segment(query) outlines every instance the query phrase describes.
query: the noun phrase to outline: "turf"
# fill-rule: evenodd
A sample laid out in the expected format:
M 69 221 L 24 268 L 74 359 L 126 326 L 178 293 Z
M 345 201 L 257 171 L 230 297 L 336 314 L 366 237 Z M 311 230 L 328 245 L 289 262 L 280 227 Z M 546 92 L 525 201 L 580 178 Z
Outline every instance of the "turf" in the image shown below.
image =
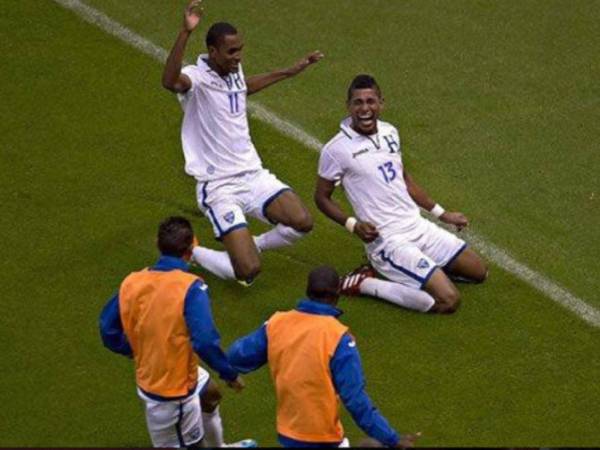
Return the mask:
M 155 227 L 160 219 L 174 213 L 191 217 L 201 239 L 213 246 L 208 222 L 196 211 L 193 181 L 184 175 L 179 139 L 180 112 L 173 97 L 160 88 L 161 65 L 48 1 L 21 0 L 0 16 L 0 49 L 7 64 L 0 75 L 2 141 L 0 191 L 3 213 L 0 218 L 5 254 L 1 268 L 5 310 L 0 321 L 0 339 L 3 344 L 0 399 L 0 446 L 149 446 L 141 408 L 136 400 L 131 363 L 102 349 L 97 332 L 98 311 L 129 271 L 153 263 Z M 441 203 L 463 209 L 472 219 L 475 230 L 597 307 L 598 201 L 598 94 L 597 84 L 599 37 L 591 31 L 600 14 L 595 2 L 370 2 L 367 10 L 358 2 L 242 2 L 206 2 L 207 21 L 233 20 L 245 32 L 248 74 L 287 64 L 305 50 L 322 49 L 328 58 L 305 74 L 255 97 L 262 103 L 299 124 L 324 141 L 334 132 L 343 110 L 344 87 L 356 72 L 370 71 L 381 81 L 387 103 L 385 119 L 400 125 L 408 168 Z M 443 318 L 410 313 L 366 298 L 343 301 L 344 319 L 357 337 L 373 400 L 400 431 L 423 431 L 422 446 L 591 446 L 599 441 L 599 332 L 494 265 L 487 285 L 461 287 L 465 303 L 457 315 Z M 293 248 L 266 254 L 260 280 L 250 291 L 207 275 L 224 344 L 260 325 L 273 311 L 292 307 L 303 291 L 306 272 L 316 264 L 331 263 L 344 272 L 363 260 L 361 245 L 317 213 L 310 203 L 318 155 L 260 122 L 251 121 L 252 134 L 267 166 L 293 186 L 311 207 L 316 219 L 315 232 Z M 222 407 L 228 438 L 255 437 L 263 445 L 275 445 L 274 400 L 267 370 L 247 377 L 248 389 L 238 396 L 227 391 Z M 138 3 L 98 0 L 88 2 L 167 49 L 177 30 L 182 2 L 145 1 L 141 11 Z M 349 436 L 355 443 L 362 435 L 345 416 Z M 201 32 L 188 53 L 191 58 L 201 47 Z

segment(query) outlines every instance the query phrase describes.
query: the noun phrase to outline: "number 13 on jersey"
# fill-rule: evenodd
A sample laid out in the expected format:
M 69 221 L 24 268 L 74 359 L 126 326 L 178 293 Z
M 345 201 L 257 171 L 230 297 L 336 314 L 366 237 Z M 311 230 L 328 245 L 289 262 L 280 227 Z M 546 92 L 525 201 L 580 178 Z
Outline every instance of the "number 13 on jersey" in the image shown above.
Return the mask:
M 389 183 L 393 181 L 397 176 L 397 172 L 395 168 L 393 166 L 393 161 L 389 161 L 377 167 L 383 176 L 384 179 L 386 183 Z

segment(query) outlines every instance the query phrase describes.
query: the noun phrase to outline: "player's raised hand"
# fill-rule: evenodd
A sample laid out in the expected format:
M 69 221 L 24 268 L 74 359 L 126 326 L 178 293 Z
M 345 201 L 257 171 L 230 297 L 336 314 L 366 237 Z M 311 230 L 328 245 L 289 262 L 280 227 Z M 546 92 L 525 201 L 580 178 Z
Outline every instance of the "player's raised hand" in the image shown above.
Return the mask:
M 364 243 L 369 243 L 375 240 L 379 235 L 378 231 L 374 225 L 368 222 L 360 222 L 360 221 L 355 224 L 354 233 L 358 235 Z
M 184 19 L 183 26 L 188 32 L 192 32 L 196 28 L 200 22 L 203 15 L 203 8 L 200 7 L 202 0 L 191 0 L 186 7 L 184 14 Z
M 303 71 L 307 67 L 321 60 L 325 55 L 319 51 L 315 51 L 310 53 L 298 61 L 291 69 L 292 74 L 295 75 Z
M 408 434 L 402 435 L 401 439 L 396 446 L 398 448 L 410 448 L 414 447 L 416 440 L 421 437 L 421 432 L 417 432 L 419 433 L 412 434 Z
M 245 384 L 243 380 L 239 375 L 235 380 L 231 381 L 227 381 L 227 385 L 232 389 L 237 392 L 241 392 L 245 387 Z
M 455 225 L 458 231 L 461 231 L 463 228 L 467 227 L 469 223 L 467 217 L 463 214 L 459 212 L 450 212 L 446 211 L 438 218 L 442 221 L 448 224 Z

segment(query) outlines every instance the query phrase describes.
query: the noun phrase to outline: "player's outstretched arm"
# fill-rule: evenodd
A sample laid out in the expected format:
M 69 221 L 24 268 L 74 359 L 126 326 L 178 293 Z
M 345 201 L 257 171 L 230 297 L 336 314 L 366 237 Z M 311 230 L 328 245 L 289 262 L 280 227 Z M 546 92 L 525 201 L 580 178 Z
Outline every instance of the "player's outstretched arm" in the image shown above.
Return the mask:
M 321 212 L 334 221 L 343 226 L 348 228 L 348 223 L 349 219 L 353 219 L 345 213 L 337 202 L 331 198 L 335 188 L 335 182 L 318 176 L 316 189 L 314 196 L 314 201 Z M 376 239 L 379 234 L 375 226 L 371 223 L 358 221 L 354 219 L 355 222 L 349 230 L 360 237 L 363 242 L 369 243 Z
M 330 368 L 335 387 L 344 405 L 357 425 L 370 437 L 389 447 L 410 446 L 410 435 L 399 435 L 375 406 L 365 390 L 365 381 L 361 362 L 356 343 L 350 334 L 346 333 L 341 339 L 330 362 Z
M 255 331 L 236 340 L 229 348 L 226 354 L 229 361 L 233 367 L 241 373 L 245 374 L 254 371 L 258 369 L 268 362 L 268 341 L 265 324 Z
M 415 182 L 405 169 L 403 175 L 407 188 L 409 194 L 418 206 L 436 215 L 434 209 L 437 205 L 441 210 L 438 216 L 441 221 L 456 226 L 459 231 L 468 225 L 468 220 L 464 214 L 460 212 L 453 212 L 445 211 L 434 202 L 424 189 Z
M 213 319 L 210 303 L 210 299 L 207 292 L 207 286 L 202 283 L 199 280 L 192 283 L 186 294 L 183 313 L 193 349 L 208 366 L 216 372 L 232 387 L 237 390 L 235 386 L 239 385 L 243 389 L 243 382 L 236 383 L 239 377 L 239 372 L 232 367 L 220 346 L 220 336 Z
M 171 51 L 167 59 L 163 73 L 162 82 L 163 87 L 173 92 L 180 93 L 186 92 L 190 89 L 192 84 L 190 78 L 181 73 L 182 63 L 186 45 L 190 35 L 199 24 L 203 14 L 202 8 L 199 8 L 202 0 L 192 0 L 186 7 L 184 13 L 183 26 Z
M 292 66 L 285 69 L 276 70 L 268 73 L 252 76 L 246 79 L 247 90 L 247 94 L 251 95 L 275 83 L 294 76 L 305 70 L 309 66 L 321 60 L 325 56 L 319 51 L 315 51 L 310 53 L 301 59 Z

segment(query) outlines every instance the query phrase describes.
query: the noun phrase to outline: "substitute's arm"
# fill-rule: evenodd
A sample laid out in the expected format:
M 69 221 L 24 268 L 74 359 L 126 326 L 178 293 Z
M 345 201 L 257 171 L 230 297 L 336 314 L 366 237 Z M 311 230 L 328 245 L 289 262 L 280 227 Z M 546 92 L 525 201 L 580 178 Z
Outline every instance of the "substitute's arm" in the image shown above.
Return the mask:
M 184 14 L 183 26 L 169 55 L 163 72 L 162 83 L 163 87 L 175 93 L 185 93 L 191 88 L 192 83 L 189 77 L 181 73 L 183 58 L 185 52 L 185 48 L 190 35 L 199 24 L 201 20 L 203 12 L 199 7 L 201 0 L 192 0 L 186 7 Z
M 209 297 L 207 291 L 207 286 L 199 280 L 192 284 L 185 298 L 184 309 L 184 317 L 191 337 L 193 349 L 207 365 L 220 374 L 220 377 L 229 383 L 229 385 L 237 390 L 241 389 L 244 385 L 238 377 L 238 372 L 231 365 L 225 355 L 220 346 L 220 336 L 213 320 Z
M 460 230 L 468 225 L 468 220 L 465 215 L 459 212 L 452 212 L 446 211 L 438 204 L 434 202 L 423 188 L 416 183 L 406 170 L 404 170 L 403 175 L 407 188 L 409 194 L 418 206 L 430 212 L 444 222 L 450 224 L 455 225 L 459 231 Z
M 265 324 L 252 333 L 237 340 L 230 346 L 227 352 L 227 357 L 234 368 L 242 373 L 247 373 L 256 370 L 264 365 L 268 359 L 268 343 L 266 331 L 266 324 Z
M 365 391 L 365 383 L 359 354 L 354 340 L 348 332 L 342 338 L 330 363 L 330 367 L 336 389 L 346 408 L 358 426 L 369 436 L 387 446 L 394 447 L 412 447 L 419 434 L 408 434 L 401 436 L 394 430 L 374 405 Z
M 104 346 L 113 352 L 121 354 L 125 356 L 132 357 L 133 353 L 123 328 L 120 316 L 119 301 L 118 294 L 115 294 L 104 307 L 101 313 L 99 323 L 100 333 Z
M 324 56 L 320 51 L 315 51 L 310 53 L 301 59 L 292 66 L 284 69 L 277 70 L 267 73 L 252 76 L 246 79 L 247 90 L 247 94 L 251 95 L 273 84 L 296 75 L 302 72 L 309 66 L 321 60 Z

